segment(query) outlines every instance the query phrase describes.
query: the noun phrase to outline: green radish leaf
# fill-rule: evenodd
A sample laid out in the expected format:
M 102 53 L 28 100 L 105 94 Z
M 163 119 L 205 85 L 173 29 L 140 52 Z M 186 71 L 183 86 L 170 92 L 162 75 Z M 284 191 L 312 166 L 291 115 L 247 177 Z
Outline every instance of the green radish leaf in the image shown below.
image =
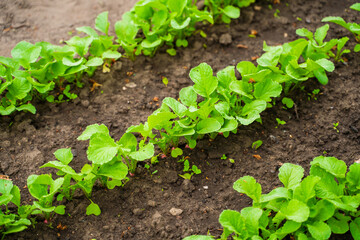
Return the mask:
M 352 5 L 351 4 L 350 9 L 352 9 L 358 11 L 360 11 L 360 3 L 356 3 Z
M 111 178 L 117 180 L 122 180 L 127 176 L 128 172 L 128 167 L 122 162 L 116 162 L 113 164 L 106 164 L 102 165 L 97 173 L 97 174 Z
M 244 217 L 246 229 L 250 236 L 255 235 L 259 235 L 259 221 L 264 211 L 259 208 L 252 207 L 248 207 L 241 210 L 241 216 Z
M 246 61 L 242 61 L 238 63 L 236 67 L 237 69 L 240 73 L 243 78 L 247 75 L 252 74 L 257 72 L 257 68 L 256 67 L 252 62 Z
M 180 117 L 184 117 L 187 110 L 187 108 L 182 104 L 173 98 L 167 97 L 163 100 L 163 104 L 165 104 L 173 110 L 176 115 Z
M 58 207 L 57 205 L 54 211 L 56 213 L 60 215 L 64 215 L 65 213 L 65 206 L 63 205 L 59 205 Z
M 186 6 L 187 2 L 187 0 L 177 0 L 175 1 L 168 1 L 167 4 L 168 7 L 171 12 L 176 12 L 178 16 L 179 15 L 182 14 L 182 13 Z
M 249 176 L 244 176 L 236 181 L 233 185 L 233 188 L 237 191 L 241 193 L 245 194 L 251 198 L 256 203 L 258 203 L 260 200 L 262 189 L 261 190 L 261 185 L 258 183 L 256 181 L 253 177 Z
M 273 200 L 282 199 L 290 199 L 290 193 L 288 189 L 287 188 L 279 187 L 280 188 L 276 188 L 270 192 L 271 193 L 261 195 L 260 202 L 269 202 Z
M 288 163 L 284 163 L 279 170 L 279 180 L 283 183 L 286 188 L 294 190 L 300 183 L 304 175 L 304 170 L 301 166 Z
M 320 84 L 325 85 L 328 83 L 328 78 L 324 70 L 314 70 L 313 72 L 315 77 L 317 78 Z
M 308 206 L 306 204 L 295 199 L 292 199 L 280 209 L 279 213 L 283 214 L 286 218 L 286 219 L 301 223 L 302 222 L 306 222 L 310 215 L 310 210 Z
M 252 114 L 256 113 L 258 114 L 262 112 L 266 109 L 267 103 L 266 105 L 266 101 L 262 100 L 255 100 L 248 104 L 245 104 L 244 108 L 242 110 L 241 116 L 254 115 Z
M 328 220 L 327 223 L 331 229 L 332 232 L 336 234 L 344 234 L 349 231 L 349 224 L 348 222 L 351 218 L 348 216 L 344 216 L 341 214 L 337 213 L 336 215 Z
M 98 57 L 93 57 L 95 58 L 92 58 L 84 64 L 87 66 L 90 67 L 95 67 L 100 66 L 104 63 L 103 59 Z
M 92 28 L 88 26 L 82 26 L 84 27 L 80 27 L 76 28 L 77 31 L 86 33 L 88 35 L 92 37 L 97 38 L 98 36 L 97 32 Z
M 318 221 L 310 224 L 307 224 L 307 227 L 312 237 L 318 240 L 322 240 L 329 239 L 331 235 L 331 229 L 327 224 L 323 222 Z
M 30 64 L 36 62 L 39 57 L 41 52 L 41 48 L 40 46 L 36 46 L 30 43 L 25 41 L 20 41 L 11 51 L 11 56 L 17 61 L 25 68 L 28 69 L 30 66 Z
M 247 97 L 250 99 L 252 99 L 254 98 L 252 94 L 252 86 L 248 83 L 242 80 L 240 81 L 235 81 L 231 82 L 229 88 L 230 86 L 230 90 L 235 92 L 240 95 Z
M 88 215 L 92 215 L 99 216 L 101 213 L 101 211 L 100 207 L 96 204 L 92 202 L 86 209 L 86 214 Z
M 110 136 L 103 133 L 96 133 L 91 136 L 88 149 L 87 152 L 88 159 L 95 164 L 97 164 L 101 165 L 111 161 L 116 155 L 117 154 L 119 149 L 119 145 L 115 143 L 115 142 Z
M 329 59 L 321 58 L 323 59 L 316 60 L 315 63 L 316 63 L 322 67 L 324 69 L 329 72 L 333 72 L 335 69 L 334 63 L 328 60 Z
M 282 103 L 285 105 L 286 105 L 287 108 L 292 108 L 294 105 L 294 103 L 292 99 L 290 98 L 285 97 L 282 99 Z
M 121 53 L 120 53 L 116 51 L 108 50 L 106 51 L 102 54 L 102 58 L 105 59 L 114 59 L 116 60 L 121 57 Z
M 268 79 L 266 80 L 255 84 L 254 89 L 254 94 L 255 98 L 269 102 L 273 101 L 272 100 L 271 98 L 280 96 L 280 95 L 282 91 L 282 87 L 279 83 L 275 82 L 270 79 Z
M 78 140 L 87 140 L 91 138 L 91 136 L 95 134 L 96 133 L 102 133 L 106 135 L 110 134 L 109 133 L 109 131 L 107 127 L 103 124 L 99 125 L 97 124 L 93 124 L 88 126 L 87 126 L 85 130 L 77 139 Z
M 352 191 L 356 192 L 356 191 L 360 190 L 360 163 L 354 163 L 349 167 L 349 171 L 347 174 L 346 179 L 348 183 L 348 188 Z
M 330 16 L 331 17 L 326 17 L 322 19 L 322 22 L 331 22 L 339 25 L 347 29 L 347 30 L 351 30 L 349 28 L 348 22 L 347 24 L 344 19 L 340 17 L 336 17 Z
M 180 30 L 184 29 L 189 26 L 189 24 L 191 20 L 190 16 L 189 18 L 188 16 L 183 22 L 179 23 L 176 19 L 172 19 L 170 23 L 171 27 L 173 27 L 175 29 Z
M 319 45 L 322 45 L 325 38 L 329 29 L 329 25 L 327 24 L 323 26 L 318 28 L 317 29 L 314 35 L 315 40 L 317 41 Z
M 19 209 L 21 202 L 21 198 L 20 191 L 19 186 L 18 188 L 15 184 L 12 189 L 10 193 L 12 196 L 11 202 L 14 203 Z M 18 211 L 19 213 L 19 210 Z
M 137 151 L 135 152 L 133 152 L 128 156 L 138 161 L 143 161 L 147 159 L 150 159 L 153 155 L 154 157 L 154 145 L 151 143 L 148 144 L 141 148 Z
M 360 44 L 356 44 L 354 48 L 354 52 L 360 52 Z
M 355 219 L 350 223 L 350 231 L 354 239 L 360 239 L 360 217 L 359 217 Z
M 190 71 L 189 75 L 191 79 L 195 84 L 193 87 L 194 91 L 203 97 L 205 97 L 209 98 L 210 94 L 214 92 L 218 85 L 218 81 L 216 77 L 213 76 L 213 72 L 211 67 L 207 64 L 205 63 L 201 63 L 201 64 L 194 68 Z
M 179 97 L 182 103 L 187 106 L 195 105 L 197 100 L 197 95 L 194 90 L 192 86 L 190 86 L 188 87 L 182 88 L 179 93 Z
M 286 221 L 284 225 L 276 231 L 276 235 L 280 237 L 280 239 L 284 238 L 286 235 L 291 234 L 295 232 L 301 227 L 301 223 L 300 223 L 293 221 L 288 221 L 290 220 Z
M 11 105 L 5 108 L 2 106 L 0 106 L 0 114 L 3 115 L 9 115 L 15 111 L 16 109 L 17 108 L 13 105 Z
M 216 132 L 221 128 L 221 124 L 214 118 L 207 118 L 209 119 L 204 119 L 198 122 L 196 132 L 199 134 L 206 134 L 214 132 Z
M 141 46 L 146 49 L 149 49 L 157 47 L 161 45 L 162 44 L 162 40 L 161 39 L 157 39 L 157 40 L 152 42 L 147 39 L 145 39 L 145 40 L 141 42 Z
M 231 82 L 235 81 L 236 79 L 234 66 L 229 66 L 217 72 L 217 74 L 216 74 L 218 79 L 219 85 L 220 86 L 227 89 L 230 86 Z
M 347 169 L 346 163 L 334 157 L 330 157 L 320 156 L 315 158 L 314 158 L 312 162 L 310 163 L 312 167 L 313 166 L 317 166 L 339 179 L 344 178 L 345 178 L 345 176 Z
M 325 221 L 332 217 L 334 215 L 335 211 L 335 207 L 333 204 L 326 200 L 322 199 L 316 203 L 315 207 L 313 207 L 314 211 L 317 212 L 316 217 L 315 215 L 314 220 L 321 221 Z
M 193 235 L 191 236 L 186 237 L 182 240 L 214 240 L 216 239 L 211 236 L 201 235 Z
M 95 28 L 101 32 L 107 35 L 108 35 L 108 31 L 110 24 L 108 20 L 108 12 L 101 12 L 97 17 L 95 21 Z
M 173 158 L 177 158 L 177 157 L 182 155 L 183 153 L 182 149 L 178 148 L 176 148 L 171 151 L 171 155 Z
M 37 113 L 36 112 L 36 108 L 33 105 L 29 103 L 30 104 L 24 104 L 18 107 L 16 107 L 16 110 L 19 111 L 28 111 L 33 114 Z
M 10 194 L 12 189 L 13 189 L 13 185 L 14 186 L 12 181 L 10 180 L 4 179 L 0 179 L 0 193 L 4 194 L 2 195 Z
M 23 99 L 25 98 L 32 88 L 32 86 L 27 79 L 23 78 L 15 78 L 12 82 L 12 84 L 8 86 L 8 90 L 10 94 L 18 99 Z
M 316 184 L 320 181 L 320 177 L 314 176 L 307 176 L 300 184 L 300 185 L 295 188 L 293 194 L 293 198 L 303 202 L 306 203 L 307 203 L 308 200 L 314 197 L 315 197 L 315 188 Z
M 147 121 L 150 129 L 152 129 L 159 126 L 161 127 L 172 119 L 177 118 L 177 117 L 174 113 L 168 112 L 159 112 L 155 114 L 153 114 L 149 116 Z
M 66 165 L 67 165 L 72 161 L 73 157 L 73 155 L 71 151 L 71 148 L 62 148 L 64 149 L 59 149 L 54 152 L 55 157 L 62 163 Z
M 75 62 L 73 58 L 69 57 L 64 57 L 62 61 L 62 62 L 65 66 L 69 66 L 72 67 L 81 65 L 84 59 L 85 58 L 80 58 L 80 59 L 76 61 Z
M 240 17 L 240 9 L 236 7 L 229 5 L 225 7 L 222 11 L 227 17 L 235 19 Z
M 242 236 L 247 234 L 247 228 L 246 230 L 245 220 L 241 215 L 239 212 L 231 210 L 225 210 L 220 214 L 219 219 L 219 221 L 222 226 L 231 232 L 233 232 L 238 235 Z
M 313 40 L 313 33 L 305 28 L 300 28 L 302 29 L 297 29 L 296 32 L 296 34 L 300 36 L 305 37 L 311 40 L 312 38 Z

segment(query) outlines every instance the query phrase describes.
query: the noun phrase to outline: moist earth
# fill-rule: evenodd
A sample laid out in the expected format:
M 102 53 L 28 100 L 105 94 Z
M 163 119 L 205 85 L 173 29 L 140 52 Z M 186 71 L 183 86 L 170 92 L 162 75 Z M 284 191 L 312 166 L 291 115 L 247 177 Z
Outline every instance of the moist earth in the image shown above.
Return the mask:
M 333 156 L 343 160 L 349 165 L 360 159 L 360 67 L 360 55 L 352 53 L 345 56 L 347 61 L 336 64 L 336 70 L 329 74 L 329 85 L 323 86 L 313 79 L 307 82 L 304 89 L 291 93 L 296 108 L 285 109 L 280 102 L 262 114 L 263 122 L 239 127 L 238 133 L 227 138 L 219 136 L 213 142 L 206 138 L 202 139 L 194 150 L 185 149 L 185 144 L 180 145 L 191 164 L 195 164 L 203 172 L 186 181 L 178 175 L 183 173 L 183 164 L 170 157 L 162 159 L 148 170 L 140 163 L 135 176 L 122 188 L 107 190 L 99 185 L 95 187 L 92 200 L 100 205 L 102 212 L 100 216 L 86 216 L 86 207 L 90 202 L 81 194 L 76 194 L 74 201 L 66 202 L 66 216 L 55 216 L 51 227 L 39 219 L 35 227 L 21 233 L 10 235 L 6 239 L 85 239 L 125 239 L 134 240 L 163 239 L 179 239 L 194 234 L 211 234 L 217 237 L 221 234 L 221 227 L 217 218 L 223 209 L 239 210 L 251 205 L 251 200 L 232 189 L 233 182 L 245 175 L 254 176 L 262 185 L 263 194 L 281 185 L 277 177 L 279 167 L 286 162 L 299 164 L 308 172 L 310 163 L 314 157 L 321 155 Z M 267 1 L 259 1 L 253 6 L 243 9 L 240 18 L 228 25 L 201 26 L 208 38 L 197 35 L 190 38 L 188 48 L 178 50 L 176 57 L 170 57 L 163 48 L 152 58 L 140 56 L 133 62 L 123 58 L 113 65 L 110 73 L 97 72 L 92 78 L 84 77 L 85 88 L 72 90 L 80 96 L 73 101 L 56 104 L 36 102 L 37 114 L 23 113 L 0 118 L 0 174 L 9 176 L 22 190 L 22 204 L 29 204 L 32 200 L 26 189 L 26 180 L 29 175 L 53 172 L 49 169 L 38 169 L 42 164 L 54 159 L 53 153 L 60 148 L 71 147 L 75 157 L 71 165 L 78 170 L 87 162 L 86 153 L 88 143 L 75 140 L 87 126 L 94 123 L 105 124 L 114 138 L 118 140 L 129 126 L 146 121 L 148 115 L 160 106 L 163 97 L 178 97 L 179 89 L 193 84 L 188 76 L 190 69 L 203 62 L 210 64 L 215 72 L 229 65 L 235 65 L 240 61 L 253 59 L 262 54 L 263 40 L 269 45 L 276 45 L 296 39 L 295 29 L 305 27 L 312 31 L 322 25 L 321 18 L 328 16 L 342 16 L 348 21 L 359 21 L 359 13 L 348 9 L 355 1 L 322 0 L 316 1 L 292 0 L 273 5 L 273 9 L 269 9 Z M 77 27 L 87 25 L 93 26 L 94 19 L 99 12 L 109 9 L 112 25 L 126 11 L 132 7 L 135 1 L 47 1 L 16 1 L 1 2 L 0 41 L 0 53 L 4 56 L 10 56 L 10 50 L 18 41 L 25 40 L 33 42 L 44 40 L 56 43 Z M 347 35 L 350 39 L 348 47 L 353 49 L 355 43 L 353 35 L 332 23 L 328 36 L 340 38 Z M 262 140 L 263 144 L 257 151 L 251 148 L 252 142 Z M 332 239 L 352 239 L 350 235 L 332 236 Z M 248 38 L 251 30 L 257 30 L 257 38 Z M 91 92 L 93 81 L 103 85 Z M 166 87 L 162 82 L 162 77 L 167 77 L 170 82 Z M 286 121 L 285 125 L 278 126 L 276 118 Z M 317 96 L 310 93 L 315 89 L 321 89 Z M 338 133 L 332 125 L 338 122 Z M 60 224 L 67 227 L 63 230 L 56 227 Z M 47 26 L 39 25 L 45 20 Z M 278 17 L 273 15 L 279 9 Z M 55 16 L 60 11 L 61 17 Z M 224 154 L 228 159 L 221 159 Z

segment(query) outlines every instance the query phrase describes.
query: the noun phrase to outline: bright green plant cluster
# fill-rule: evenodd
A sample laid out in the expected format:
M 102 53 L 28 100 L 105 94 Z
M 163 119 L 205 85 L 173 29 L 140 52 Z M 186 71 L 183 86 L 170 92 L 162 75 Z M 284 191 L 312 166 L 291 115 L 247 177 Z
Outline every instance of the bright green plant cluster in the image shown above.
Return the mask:
M 27 205 L 20 205 L 20 190 L 17 186 L 13 184 L 11 180 L 4 179 L 0 179 L 0 232 L 2 235 L 2 240 L 5 236 L 5 235 L 22 231 L 32 224 L 28 217 L 31 212 L 31 206 Z M 17 213 L 13 213 L 16 211 L 10 211 L 10 206 L 13 205 L 17 208 Z
M 171 147 L 175 147 L 170 153 L 177 156 L 179 139 L 184 138 L 190 148 L 195 148 L 197 140 L 209 135 L 213 139 L 220 133 L 227 137 L 231 132 L 236 133 L 238 125 L 248 125 L 256 121 L 261 122 L 260 114 L 268 107 L 275 97 L 279 97 L 284 89 L 286 93 L 292 88 L 315 75 L 322 84 L 328 83 L 326 71 L 334 71 L 334 64 L 327 59 L 331 53 L 328 43 L 323 44 L 315 49 L 311 40 L 300 39 L 274 48 L 264 44 L 264 49 L 266 53 L 257 60 L 258 66 L 246 61 L 239 63 L 236 68 L 242 76 L 241 81 L 235 78 L 235 68 L 231 66 L 219 71 L 215 77 L 211 67 L 204 62 L 191 70 L 189 75 L 195 85 L 183 88 L 179 94 L 179 100 L 168 97 L 164 99 L 160 108 L 150 115 L 145 123 L 129 127 L 119 141 L 114 141 L 105 125 L 90 125 L 78 140 L 89 140 L 88 159 L 95 164 L 103 164 L 115 161 L 124 161 L 130 172 L 134 173 L 138 162 L 153 158 L 155 146 L 158 146 L 165 155 L 169 154 Z M 325 25 L 317 30 L 315 34 L 318 39 L 324 39 L 329 25 Z M 134 133 L 139 133 L 142 138 L 138 143 Z M 305 59 L 303 63 L 299 63 L 301 57 Z
M 185 47 L 189 44 L 186 39 L 196 31 L 195 24 L 204 21 L 213 24 L 213 16 L 217 17 L 221 15 L 224 22 L 229 22 L 231 18 L 237 18 L 240 14 L 239 7 L 246 7 L 255 0 L 219 1 L 206 1 L 206 9 L 202 10 L 197 9 L 196 1 L 186 0 L 140 0 L 133 9 L 123 15 L 123 19 L 115 24 L 118 45 L 114 44 L 114 37 L 108 34 L 110 24 L 108 20 L 108 12 L 102 12 L 95 20 L 95 30 L 88 26 L 77 28 L 79 32 L 86 33 L 86 37 L 73 36 L 64 46 L 56 46 L 44 41 L 33 44 L 23 41 L 17 44 L 11 52 L 12 58 L 0 57 L 0 115 L 8 115 L 16 111 L 28 111 L 35 114 L 36 109 L 30 102 L 35 98 L 52 102 L 60 102 L 77 98 L 76 94 L 70 92 L 72 83 L 76 83 L 77 87 L 82 87 L 81 76 L 86 72 L 91 76 L 98 66 L 103 66 L 103 71 L 107 72 L 112 61 L 120 58 L 121 54 L 117 51 L 120 46 L 124 49 L 127 57 L 134 59 L 136 55 L 142 54 L 152 56 L 164 44 L 168 46 L 167 52 L 171 55 L 176 55 L 175 47 Z M 56 85 L 59 89 L 58 96 L 51 94 Z M 200 30 L 198 31 L 203 37 L 207 37 L 205 33 Z M 96 30 L 101 31 L 100 36 Z
M 355 40 L 359 43 L 355 45 L 354 52 L 359 52 L 360 50 L 360 23 L 347 23 L 343 18 L 339 17 L 329 16 L 331 17 L 324 17 L 326 18 L 322 19 L 322 22 L 330 22 L 335 23 L 343 27 L 349 31 L 354 35 L 355 39 Z M 360 11 L 360 3 L 356 3 L 349 7 L 352 9 L 358 11 Z
M 212 14 L 204 10 L 199 10 L 193 1 L 185 0 L 169 0 L 165 1 L 161 0 L 141 0 L 134 6 L 132 10 L 124 14 L 121 21 L 118 21 L 115 25 L 115 30 L 118 38 L 117 41 L 124 50 L 130 59 L 134 59 L 136 55 L 144 54 L 145 55 L 153 56 L 157 49 L 165 44 L 169 47 L 167 51 L 170 55 L 175 55 L 176 51 L 174 47 L 174 42 L 177 47 L 187 47 L 188 45 L 186 38 L 194 33 L 196 29 L 195 24 L 199 22 L 206 21 L 213 24 Z
M 232 18 L 233 19 L 239 18 L 240 14 L 240 8 L 246 7 L 255 2 L 255 0 L 205 0 L 204 3 L 205 7 L 212 13 L 213 18 L 215 22 L 219 22 L 230 23 Z
M 360 202 L 360 163 L 355 163 L 350 166 L 348 171 L 344 162 L 333 157 L 325 157 L 321 156 L 315 158 L 311 163 L 310 174 L 304 178 L 304 169 L 300 166 L 288 163 L 283 164 L 279 171 L 279 179 L 284 187 L 279 187 L 266 194 L 262 194 L 261 186 L 252 176 L 245 176 L 236 181 L 233 186 L 236 191 L 245 194 L 253 200 L 253 206 L 242 209 L 241 212 L 230 210 L 224 210 L 218 219 L 224 230 L 220 240 L 226 240 L 230 236 L 234 239 L 245 239 L 259 240 L 264 239 L 275 240 L 282 239 L 289 235 L 300 240 L 312 239 L 319 240 L 329 239 L 332 233 L 337 234 L 343 234 L 350 231 L 354 239 L 360 239 L 360 213 L 358 209 Z M 183 240 L 207 240 L 216 239 L 211 236 L 190 236 Z
M 66 45 L 60 46 L 53 45 L 47 42 L 39 42 L 34 44 L 24 41 L 17 44 L 11 51 L 12 58 L 4 57 L 0 57 L 0 115 L 8 115 L 16 111 L 21 111 L 25 110 L 35 114 L 36 108 L 29 102 L 35 97 L 52 102 L 60 102 L 66 99 L 75 99 L 77 95 L 69 92 L 71 87 L 68 83 L 75 83 L 81 87 L 81 77 L 84 72 L 92 75 L 98 66 L 109 64 L 112 59 L 118 59 L 121 55 L 117 50 L 119 46 L 113 44 L 113 37 L 108 35 L 109 22 L 108 21 L 108 13 L 104 12 L 97 17 L 95 23 L 95 28 L 105 35 L 100 35 L 93 29 L 89 27 L 81 27 L 76 30 L 83 32 L 89 35 L 85 37 L 75 36 L 66 42 Z M 51 93 L 57 84 L 61 93 L 56 99 Z
M 49 167 L 56 168 L 58 177 L 55 181 L 50 174 L 36 175 L 29 176 L 27 180 L 27 187 L 31 196 L 37 199 L 30 205 L 20 205 L 20 191 L 18 187 L 13 185 L 12 181 L 4 179 L 0 179 L 0 206 L 4 205 L 5 211 L 0 211 L 0 232 L 3 236 L 13 233 L 22 231 L 35 222 L 35 217 L 31 217 L 37 215 L 41 216 L 45 219 L 45 223 L 50 224 L 54 214 L 65 215 L 65 205 L 54 205 L 54 201 L 62 202 L 64 197 L 68 200 L 72 200 L 74 194 L 77 189 L 81 189 L 90 202 L 86 210 L 86 215 L 99 215 L 101 211 L 98 205 L 91 200 L 91 195 L 94 184 L 98 179 L 107 189 L 112 189 L 116 186 L 123 186 L 127 181 L 128 168 L 124 163 L 115 159 L 110 162 L 95 162 L 91 165 L 85 163 L 80 173 L 76 173 L 69 165 L 73 158 L 72 149 L 59 149 L 54 154 L 58 161 L 50 161 L 40 168 Z M 18 209 L 17 214 L 12 213 L 15 211 L 8 209 L 10 204 L 15 205 Z M 89 133 L 89 127 L 79 138 L 86 139 Z

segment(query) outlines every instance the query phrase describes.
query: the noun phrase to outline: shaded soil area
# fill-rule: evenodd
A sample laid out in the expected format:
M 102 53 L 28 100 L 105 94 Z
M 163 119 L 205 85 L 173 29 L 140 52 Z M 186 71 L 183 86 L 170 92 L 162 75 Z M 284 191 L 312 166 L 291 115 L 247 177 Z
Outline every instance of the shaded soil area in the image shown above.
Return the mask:
M 306 83 L 304 90 L 298 90 L 291 95 L 297 108 L 285 110 L 281 103 L 263 113 L 263 124 L 256 123 L 250 126 L 241 126 L 237 134 L 226 138 L 218 136 L 214 142 L 206 138 L 198 142 L 197 149 L 184 151 L 184 156 L 189 156 L 189 161 L 201 169 L 202 173 L 192 177 L 191 181 L 180 178 L 184 165 L 171 158 L 163 159 L 148 170 L 141 163 L 136 174 L 123 188 L 105 190 L 100 186 L 95 187 L 93 199 L 103 210 L 99 217 L 85 215 L 89 201 L 81 194 L 76 195 L 74 201 L 66 203 L 67 215 L 54 217 L 52 229 L 40 221 L 34 229 L 8 237 L 8 239 L 85 239 L 126 239 L 133 240 L 162 239 L 180 239 L 192 234 L 205 234 L 209 231 L 214 236 L 221 234 L 218 217 L 223 209 L 239 210 L 251 204 L 250 199 L 232 190 L 232 183 L 244 175 L 252 175 L 262 184 L 263 192 L 267 192 L 280 185 L 277 176 L 279 167 L 286 162 L 302 165 L 308 171 L 310 162 L 314 157 L 324 154 L 344 160 L 348 165 L 360 159 L 360 67 L 360 55 L 352 53 L 347 55 L 348 63 L 337 63 L 335 72 L 329 75 L 329 85 L 321 86 L 314 79 Z M 243 10 L 240 19 L 228 26 L 222 25 L 202 27 L 209 37 L 205 39 L 197 35 L 189 39 L 189 48 L 179 50 L 177 57 L 170 57 L 162 49 L 154 58 L 138 57 L 134 63 L 125 59 L 114 64 L 110 73 L 104 74 L 98 71 L 91 79 L 84 77 L 85 87 L 79 90 L 74 89 L 80 96 L 75 101 L 58 104 L 36 103 L 37 115 L 22 113 L 9 117 L 2 117 L 0 124 L 0 174 L 7 175 L 23 190 L 22 203 L 30 203 L 30 197 L 23 188 L 29 175 L 47 173 L 50 169 L 38 169 L 46 162 L 54 159 L 53 153 L 59 148 L 72 147 L 75 157 L 72 163 L 77 171 L 87 162 L 86 155 L 87 143 L 75 140 L 89 124 L 102 123 L 108 126 L 113 137 L 118 140 L 129 126 L 146 121 L 148 115 L 158 107 L 164 97 L 177 97 L 180 89 L 192 84 L 188 76 L 190 69 L 205 61 L 212 66 L 215 72 L 229 65 L 236 65 L 239 61 L 262 55 L 263 40 L 269 45 L 276 45 L 296 39 L 295 30 L 301 26 L 313 31 L 320 26 L 322 17 L 331 15 L 344 17 L 348 22 L 360 19 L 358 13 L 346 9 L 356 1 L 321 0 L 317 1 L 293 0 L 268 8 L 268 1 L 259 1 L 256 5 Z M 351 39 L 349 47 L 353 48 L 354 40 L 349 33 L 332 24 L 329 33 L 331 37 L 347 36 Z M 13 31 L 9 41 L 32 38 L 31 31 L 22 35 Z M 255 140 L 261 140 L 265 143 L 256 151 L 250 148 Z M 101 83 L 101 87 L 91 92 L 91 80 Z M 251 29 L 258 31 L 258 38 L 248 38 Z M 171 208 L 181 209 L 182 213 L 175 216 L 170 213 Z M 286 121 L 285 125 L 277 126 L 276 117 Z M 334 239 L 351 239 L 350 235 L 334 236 Z M 308 95 L 315 89 L 321 89 L 320 94 L 315 96 Z M 222 158 L 223 154 L 235 160 L 235 164 Z M 162 77 L 167 77 L 169 81 L 167 88 L 162 82 Z M 60 223 L 68 228 L 62 231 L 55 227 Z M 41 11 L 34 8 L 32 13 L 41 15 Z M 31 40 L 46 40 L 46 35 Z M 339 121 L 338 132 L 332 126 Z M 274 16 L 276 9 L 280 10 L 278 18 Z M 83 25 L 78 22 L 74 21 L 74 27 Z M 239 49 L 238 43 L 248 47 Z M 10 1 L 1 4 L 12 6 Z

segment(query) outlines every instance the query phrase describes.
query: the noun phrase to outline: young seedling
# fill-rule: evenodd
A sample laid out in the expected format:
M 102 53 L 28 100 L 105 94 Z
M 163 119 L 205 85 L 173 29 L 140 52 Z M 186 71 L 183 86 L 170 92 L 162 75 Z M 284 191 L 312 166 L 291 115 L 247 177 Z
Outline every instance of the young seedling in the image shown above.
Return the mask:
M 318 99 L 318 97 L 316 96 L 320 95 L 320 89 L 315 89 L 311 92 L 313 93 L 308 93 L 308 100 L 311 101 L 309 100 L 314 99 L 316 102 Z
M 286 123 L 286 121 L 284 121 L 278 118 L 276 118 L 277 123 L 278 125 L 274 128 L 278 128 L 278 126 L 283 125 L 287 124 Z
M 337 131 L 338 134 L 339 132 L 339 131 L 337 127 L 339 126 L 339 122 L 335 122 L 337 123 L 333 123 L 333 129 Z
M 183 173 L 184 172 L 186 173 L 182 175 L 180 173 L 179 176 L 185 179 L 191 180 L 191 177 L 195 174 L 200 174 L 201 172 L 201 171 L 196 165 L 192 165 L 191 169 L 190 166 L 190 164 L 188 160 L 185 160 L 184 163 Z
M 252 143 L 252 148 L 256 150 L 263 144 L 263 141 L 259 140 L 256 141 Z
M 263 194 L 261 185 L 251 176 L 245 176 L 233 183 L 233 188 L 241 194 L 245 194 L 252 199 L 252 206 L 244 208 L 240 212 L 227 209 L 220 214 L 219 221 L 223 228 L 221 239 L 226 239 L 230 236 L 234 239 L 242 239 L 246 240 L 257 239 L 311 239 L 322 240 L 329 239 L 332 234 L 343 234 L 349 231 L 354 239 L 358 239 L 360 222 L 358 207 L 359 207 L 359 183 L 360 163 L 355 163 L 350 166 L 348 172 L 346 163 L 333 157 L 318 156 L 312 161 L 309 174 L 304 179 L 304 170 L 301 166 L 288 163 L 283 164 L 279 170 L 278 176 L 283 186 L 273 189 L 269 194 Z M 216 240 L 213 236 L 188 236 L 183 240 Z

